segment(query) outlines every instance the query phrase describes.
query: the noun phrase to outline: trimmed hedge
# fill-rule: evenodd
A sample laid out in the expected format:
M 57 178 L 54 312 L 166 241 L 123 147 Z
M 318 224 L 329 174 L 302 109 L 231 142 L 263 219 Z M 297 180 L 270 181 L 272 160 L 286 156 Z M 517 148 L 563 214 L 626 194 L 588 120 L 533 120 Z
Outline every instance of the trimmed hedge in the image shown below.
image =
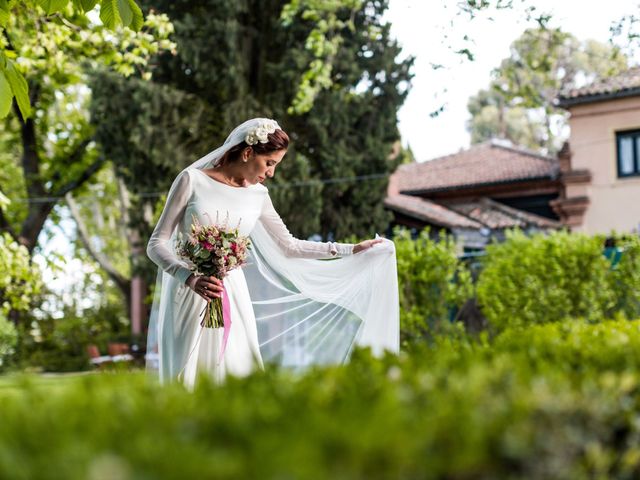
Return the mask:
M 431 337 L 434 333 L 448 329 L 452 310 L 461 306 L 472 294 L 473 289 L 470 272 L 457 257 L 457 248 L 454 238 L 441 234 L 438 239 L 431 238 L 429 228 L 424 229 L 416 239 L 412 239 L 408 230 L 397 228 L 394 232 L 394 241 L 397 255 L 400 302 L 401 340 L 405 345 L 409 342 L 420 341 Z
M 275 368 L 243 379 L 230 378 L 221 388 L 203 378 L 192 395 L 178 385 L 161 387 L 143 374 L 109 374 L 81 376 L 66 385 L 42 386 L 34 376 L 18 376 L 0 382 L 0 477 L 16 479 L 72 479 L 117 478 L 125 479 L 242 478 L 280 479 L 513 478 L 545 479 L 606 478 L 637 478 L 640 474 L 640 446 L 638 414 L 640 407 L 640 322 L 613 321 L 595 325 L 572 322 L 509 330 L 492 340 L 483 335 L 476 342 L 462 334 L 439 338 L 431 347 L 421 346 L 412 354 L 373 359 L 368 349 L 356 349 L 347 366 L 318 368 L 296 376 Z
M 621 313 L 631 319 L 640 315 L 640 238 L 628 237 L 619 241 L 624 251 L 619 263 L 612 268 L 612 262 L 603 255 L 604 237 L 558 232 L 545 236 L 540 234 L 528 237 L 519 231 L 508 233 L 506 242 L 488 246 L 483 270 L 477 284 L 477 296 L 483 312 L 492 326 L 499 331 L 510 326 L 560 321 L 571 318 L 583 318 L 595 322 Z

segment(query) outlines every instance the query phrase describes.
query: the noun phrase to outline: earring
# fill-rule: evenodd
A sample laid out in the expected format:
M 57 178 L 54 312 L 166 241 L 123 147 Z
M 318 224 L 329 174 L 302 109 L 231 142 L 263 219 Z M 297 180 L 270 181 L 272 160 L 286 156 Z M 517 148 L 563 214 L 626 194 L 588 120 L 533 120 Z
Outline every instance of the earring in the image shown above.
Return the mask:
M 244 160 L 243 158 L 243 162 L 245 162 L 245 163 L 249 160 L 245 158 Z

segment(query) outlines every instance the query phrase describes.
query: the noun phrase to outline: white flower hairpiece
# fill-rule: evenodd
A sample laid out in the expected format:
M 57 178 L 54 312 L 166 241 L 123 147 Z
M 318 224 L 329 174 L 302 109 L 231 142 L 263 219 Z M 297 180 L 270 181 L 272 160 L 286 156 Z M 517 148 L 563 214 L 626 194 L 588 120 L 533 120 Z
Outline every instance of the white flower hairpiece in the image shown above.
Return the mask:
M 266 120 L 261 122 L 255 127 L 248 131 L 245 137 L 245 142 L 249 145 L 254 145 L 258 143 L 268 143 L 268 134 L 274 133 L 278 129 L 280 128 L 277 122 L 273 120 Z

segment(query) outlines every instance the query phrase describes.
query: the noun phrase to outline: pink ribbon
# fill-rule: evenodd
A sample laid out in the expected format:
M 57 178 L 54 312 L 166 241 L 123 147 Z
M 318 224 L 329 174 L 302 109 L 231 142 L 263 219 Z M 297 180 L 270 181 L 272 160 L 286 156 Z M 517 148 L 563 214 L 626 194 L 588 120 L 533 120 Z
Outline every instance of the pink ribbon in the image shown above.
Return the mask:
M 223 293 L 222 297 L 223 315 L 223 320 L 224 328 L 222 346 L 218 361 L 218 365 L 219 364 L 224 354 L 226 347 L 231 326 L 231 320 L 230 305 L 229 300 L 226 289 L 223 282 Z

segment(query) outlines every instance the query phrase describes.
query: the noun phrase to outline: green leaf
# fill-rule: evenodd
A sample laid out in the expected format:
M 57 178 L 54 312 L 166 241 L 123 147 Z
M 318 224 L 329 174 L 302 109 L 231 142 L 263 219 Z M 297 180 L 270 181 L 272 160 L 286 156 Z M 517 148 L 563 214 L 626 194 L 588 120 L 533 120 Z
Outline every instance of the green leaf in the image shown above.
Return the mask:
M 7 206 L 11 203 L 10 199 L 3 194 L 1 190 L 0 192 L 0 209 L 1 209 Z
M 140 30 L 143 24 L 143 15 L 141 10 L 134 0 L 103 0 L 101 5 L 100 18 L 106 27 L 113 29 L 120 24 L 136 31 Z
M 131 24 L 128 27 L 137 32 L 142 28 L 144 21 L 144 17 L 142 11 L 139 7 L 134 0 L 127 0 L 133 15 Z
M 16 69 L 14 62 L 9 59 L 6 59 L 6 65 L 4 73 L 18 104 L 18 106 L 22 115 L 23 119 L 25 119 L 31 116 L 31 111 L 28 90 L 28 85 L 26 80 L 22 74 Z
M 38 4 L 44 9 L 47 15 L 52 15 L 51 14 L 64 9 L 68 3 L 68 0 L 38 0 Z
M 97 0 L 79 0 L 82 6 L 82 9 L 86 12 L 93 10 L 93 9 L 97 3 Z
M 10 85 L 5 76 L 4 73 L 0 72 L 0 118 L 5 118 L 8 114 L 11 108 L 13 96 Z
M 73 0 L 73 3 L 76 9 L 77 10 L 81 12 L 85 13 L 92 10 L 95 6 L 97 4 L 97 0 Z
M 129 5 L 128 0 L 117 0 L 117 6 L 118 12 L 124 26 L 128 26 L 131 24 L 133 17 L 133 13 Z
M 103 0 L 101 4 L 100 13 L 100 18 L 103 23 L 107 28 L 114 29 L 117 25 L 121 23 L 121 20 L 117 6 L 118 0 Z
M 9 13 L 10 8 L 7 0 L 0 0 L 0 27 L 6 27 L 9 19 L 9 17 L 10 11 Z

